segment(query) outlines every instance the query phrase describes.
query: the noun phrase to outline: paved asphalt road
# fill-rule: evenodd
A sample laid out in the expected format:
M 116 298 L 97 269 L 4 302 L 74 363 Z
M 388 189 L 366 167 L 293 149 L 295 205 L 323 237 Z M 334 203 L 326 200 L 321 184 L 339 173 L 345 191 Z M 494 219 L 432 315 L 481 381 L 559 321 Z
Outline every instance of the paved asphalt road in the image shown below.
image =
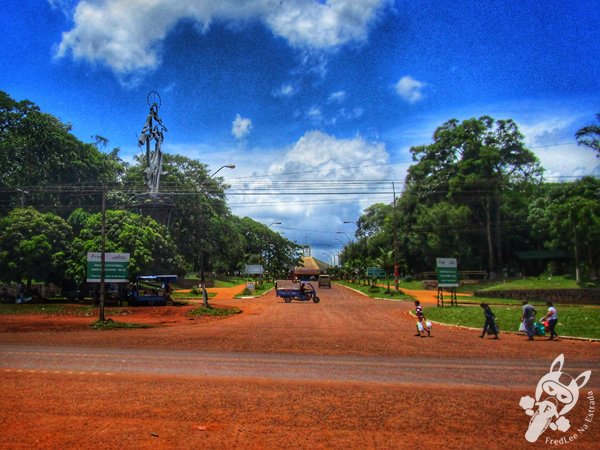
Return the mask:
M 118 375 L 168 375 L 172 377 L 250 378 L 277 381 L 285 380 L 296 381 L 356 382 L 399 384 L 414 383 L 417 379 L 420 385 L 438 384 L 525 388 L 532 385 L 532 373 L 543 373 L 548 370 L 545 364 L 529 364 L 527 372 L 520 370 L 523 361 L 512 359 L 490 359 L 483 361 L 466 358 L 451 358 L 331 356 L 279 354 L 127 349 L 83 349 L 79 347 L 55 346 L 50 349 L 40 346 L 14 345 L 0 345 L 0 369 L 7 371 L 20 371 L 32 373 L 66 373 Z M 600 362 L 585 362 L 585 367 L 600 370 Z M 576 365 L 571 364 L 572 371 L 578 369 Z

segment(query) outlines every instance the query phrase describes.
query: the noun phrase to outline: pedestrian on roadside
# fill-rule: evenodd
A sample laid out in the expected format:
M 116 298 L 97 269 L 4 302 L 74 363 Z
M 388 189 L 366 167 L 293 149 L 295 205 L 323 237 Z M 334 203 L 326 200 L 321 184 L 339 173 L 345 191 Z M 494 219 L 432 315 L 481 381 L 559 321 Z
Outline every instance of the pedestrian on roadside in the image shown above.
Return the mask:
M 558 317 L 557 312 L 553 305 L 553 302 L 547 302 L 548 310 L 546 315 L 544 319 L 548 324 L 548 331 L 550 331 L 550 335 L 549 340 L 558 339 L 558 335 L 555 330 L 556 325 L 558 321 Z
M 496 323 L 496 318 L 489 305 L 485 303 L 481 303 L 480 306 L 483 310 L 485 318 L 485 322 L 483 328 L 480 338 L 484 338 L 485 334 L 488 332 L 495 335 L 494 339 L 499 339 L 498 334 L 498 329 Z
M 523 323 L 529 340 L 534 340 L 535 330 L 535 316 L 537 312 L 533 306 L 529 304 L 527 300 L 525 300 L 521 303 L 523 304 L 521 322 Z
M 419 300 L 415 300 L 415 314 L 418 320 L 417 327 L 417 331 L 418 333 L 414 336 L 424 337 L 423 332 L 427 332 L 427 336 L 431 336 L 431 328 L 428 323 L 424 314 Z

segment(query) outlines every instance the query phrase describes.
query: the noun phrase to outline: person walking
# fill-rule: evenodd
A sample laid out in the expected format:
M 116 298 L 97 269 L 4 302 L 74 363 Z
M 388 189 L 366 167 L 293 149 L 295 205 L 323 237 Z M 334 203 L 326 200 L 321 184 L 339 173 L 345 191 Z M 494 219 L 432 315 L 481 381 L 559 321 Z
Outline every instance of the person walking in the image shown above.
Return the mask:
M 537 312 L 533 306 L 529 304 L 527 300 L 523 301 L 522 315 L 521 320 L 524 325 L 527 335 L 529 340 L 534 340 L 535 330 L 535 316 Z
M 480 306 L 483 310 L 485 318 L 485 322 L 483 328 L 480 338 L 484 338 L 486 332 L 488 332 L 495 335 L 494 339 L 499 339 L 498 334 L 498 328 L 497 328 L 495 315 L 492 311 L 489 305 L 485 303 L 481 303 Z
M 558 321 L 558 317 L 557 312 L 553 305 L 553 302 L 547 302 L 548 310 L 546 315 L 544 319 L 548 324 L 548 331 L 550 331 L 550 335 L 549 340 L 558 339 L 558 335 L 555 330 L 556 325 Z
M 427 332 L 427 336 L 431 336 L 431 329 L 428 325 L 419 300 L 415 300 L 414 305 L 415 303 L 415 314 L 418 320 L 417 327 L 418 333 L 414 336 L 424 337 L 423 332 Z

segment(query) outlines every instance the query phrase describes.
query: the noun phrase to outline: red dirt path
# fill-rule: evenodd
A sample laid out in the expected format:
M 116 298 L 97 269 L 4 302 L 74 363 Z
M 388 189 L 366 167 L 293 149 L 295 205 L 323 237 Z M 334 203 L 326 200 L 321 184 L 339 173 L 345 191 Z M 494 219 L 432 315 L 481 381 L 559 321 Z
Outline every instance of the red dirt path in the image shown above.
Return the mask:
M 321 303 L 282 302 L 271 293 L 259 299 L 233 300 L 233 290 L 220 292 L 211 301 L 214 306 L 238 306 L 244 313 L 227 318 L 193 319 L 185 315 L 192 306 L 127 309 L 127 316 L 108 316 L 119 321 L 155 324 L 157 328 L 105 331 L 88 329 L 95 317 L 51 316 L 0 316 L 0 353 L 27 344 L 49 349 L 65 345 L 80 348 L 82 354 L 111 349 L 234 352 L 258 354 L 350 355 L 367 358 L 390 357 L 398 360 L 431 362 L 431 368 L 411 382 L 374 383 L 334 381 L 324 368 L 324 381 L 280 380 L 275 373 L 266 373 L 260 378 L 149 375 L 136 373 L 106 373 L 30 370 L 0 365 L 0 448 L 412 448 L 419 445 L 432 448 L 507 448 L 546 447 L 541 439 L 535 446 L 523 440 L 529 418 L 518 405 L 522 395 L 533 395 L 537 381 L 555 357 L 562 352 L 574 376 L 586 368 L 594 371 L 587 390 L 600 395 L 600 344 L 578 341 L 528 342 L 521 336 L 503 334 L 500 341 L 477 338 L 477 332 L 453 327 L 435 326 L 432 338 L 415 338 L 414 318 L 409 315 L 412 303 L 371 300 L 334 284 L 333 290 L 320 289 Z M 460 384 L 462 369 L 447 362 L 466 358 L 482 365 L 482 373 L 492 378 L 475 384 Z M 600 416 L 566 448 L 593 448 L 600 437 Z M 568 416 L 573 424 L 585 424 L 586 404 L 582 404 Z M 442 384 L 430 382 L 432 373 L 445 375 L 452 383 Z M 511 368 L 490 373 L 486 366 L 491 362 Z M 417 294 L 429 309 L 428 292 Z M 513 374 L 526 381 L 515 383 Z M 561 437 L 559 431 L 544 436 Z

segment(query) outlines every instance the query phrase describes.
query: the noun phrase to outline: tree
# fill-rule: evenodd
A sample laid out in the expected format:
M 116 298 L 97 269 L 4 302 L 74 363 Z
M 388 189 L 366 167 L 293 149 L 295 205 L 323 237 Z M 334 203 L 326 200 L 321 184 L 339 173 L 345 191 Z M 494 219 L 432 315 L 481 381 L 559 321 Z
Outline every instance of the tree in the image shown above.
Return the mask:
M 30 292 L 32 280 L 48 283 L 62 284 L 65 269 L 67 262 L 67 250 L 72 238 L 72 229 L 61 217 L 51 213 L 41 213 L 32 208 L 19 208 L 13 210 L 6 216 L 0 219 L 0 273 L 3 280 L 7 281 L 26 282 Z
M 247 216 L 243 218 L 233 218 L 234 227 L 243 244 L 243 257 L 240 261 L 244 264 L 259 264 L 263 265 L 268 275 L 273 278 L 286 278 L 290 270 L 297 265 L 301 258 L 300 246 L 288 240 L 265 225 L 255 221 Z
M 506 194 L 516 186 L 540 180 L 542 170 L 535 155 L 525 147 L 522 136 L 513 120 L 496 120 L 487 116 L 483 116 L 478 119 L 473 118 L 460 122 L 455 119 L 446 122 L 435 131 L 431 145 L 410 148 L 413 158 L 417 163 L 409 168 L 406 183 L 406 189 L 417 204 L 430 207 L 442 201 L 447 201 L 455 205 L 467 205 L 471 211 L 473 221 L 481 226 L 483 241 L 479 245 L 484 244 L 488 271 L 496 271 L 503 266 L 503 255 L 502 204 Z M 413 206 L 412 213 L 419 213 Z M 474 241 L 471 245 L 477 245 Z
M 137 275 L 144 274 L 174 273 L 180 276 L 185 275 L 187 268 L 183 257 L 177 253 L 176 247 L 166 228 L 149 217 L 121 210 L 107 210 L 106 215 L 106 252 L 121 252 L 130 253 L 129 273 L 130 279 L 134 280 Z M 77 211 L 68 219 L 74 223 L 78 223 L 81 228 L 79 235 L 74 238 L 69 251 L 67 274 L 78 285 L 86 280 L 86 268 L 87 252 L 100 252 L 101 244 L 101 214 L 91 214 L 85 219 L 81 211 Z
M 226 203 L 224 191 L 226 187 L 221 178 L 211 178 L 205 164 L 180 155 L 163 154 L 163 159 L 161 179 L 161 191 L 163 196 L 170 197 L 173 202 L 169 230 L 177 246 L 178 250 L 197 272 L 202 272 L 211 269 L 211 265 L 222 268 L 228 265 L 225 261 L 229 260 L 230 240 L 224 242 L 222 238 L 230 236 L 228 222 L 232 215 Z M 134 165 L 128 168 L 124 181 L 124 187 L 138 188 L 143 185 L 143 175 L 145 164 L 143 158 L 138 157 Z M 130 207 L 124 197 L 122 204 L 124 208 Z
M 585 260 L 588 275 L 595 278 L 599 275 L 600 267 L 600 204 L 600 181 L 592 177 L 586 177 L 571 183 L 555 183 L 546 185 L 538 199 L 532 202 L 529 209 L 529 223 L 546 249 L 570 251 L 575 261 L 575 272 L 577 281 L 581 281 L 580 268 Z
M 36 206 L 38 210 L 47 210 L 51 208 L 74 208 L 91 202 L 91 195 L 86 195 L 85 189 L 81 189 L 81 185 L 96 184 L 100 182 L 115 183 L 123 170 L 123 163 L 118 157 L 118 149 L 107 155 L 98 150 L 94 145 L 83 143 L 70 133 L 71 125 L 63 124 L 57 117 L 41 112 L 37 106 L 28 100 L 16 101 L 4 92 L 0 91 L 0 168 L 0 188 L 12 193 L 11 202 L 0 206 L 5 212 L 26 198 L 22 197 L 24 190 L 28 192 L 26 197 L 27 205 Z M 79 185 L 77 190 L 60 188 L 66 185 L 70 186 Z
M 583 127 L 576 132 L 575 136 L 579 145 L 584 145 L 593 149 L 598 153 L 596 157 L 600 157 L 600 113 L 596 114 L 596 119 L 597 123 L 588 125 Z

